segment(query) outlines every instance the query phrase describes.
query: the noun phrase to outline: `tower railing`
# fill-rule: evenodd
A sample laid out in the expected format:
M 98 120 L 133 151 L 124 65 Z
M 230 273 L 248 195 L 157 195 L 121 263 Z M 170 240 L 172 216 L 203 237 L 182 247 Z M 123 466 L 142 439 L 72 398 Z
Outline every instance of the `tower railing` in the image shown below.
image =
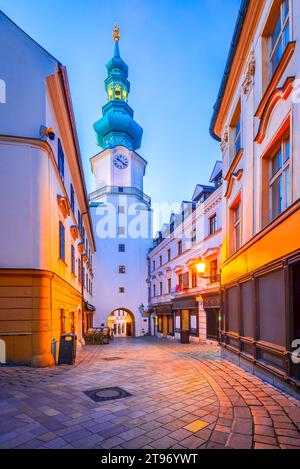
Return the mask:
M 104 196 L 108 194 L 125 195 L 129 195 L 135 196 L 143 202 L 148 205 L 151 205 L 151 198 L 136 187 L 132 187 L 110 186 L 104 186 L 89 194 L 89 200 L 91 201 L 95 201 L 95 200 Z

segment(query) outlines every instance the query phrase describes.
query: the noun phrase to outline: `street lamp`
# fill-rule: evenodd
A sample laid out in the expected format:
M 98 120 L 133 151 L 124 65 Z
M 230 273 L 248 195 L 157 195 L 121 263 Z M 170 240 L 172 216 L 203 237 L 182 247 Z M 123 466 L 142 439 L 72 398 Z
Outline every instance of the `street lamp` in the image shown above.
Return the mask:
M 205 276 L 206 264 L 204 261 L 200 261 L 195 265 L 197 272 L 201 277 L 201 278 L 205 279 L 209 279 L 211 277 Z
M 196 269 L 198 274 L 204 275 L 206 266 L 205 262 L 200 262 L 196 264 Z

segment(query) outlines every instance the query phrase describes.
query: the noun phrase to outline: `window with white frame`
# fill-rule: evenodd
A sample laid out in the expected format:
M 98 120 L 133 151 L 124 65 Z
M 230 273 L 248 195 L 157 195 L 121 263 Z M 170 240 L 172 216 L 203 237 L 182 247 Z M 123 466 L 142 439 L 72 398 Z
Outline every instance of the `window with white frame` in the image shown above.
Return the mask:
M 233 233 L 233 246 L 234 252 L 238 251 L 240 249 L 241 245 L 241 203 L 239 202 L 232 210 Z
M 239 114 L 237 122 L 235 127 L 234 128 L 233 141 L 234 139 L 234 157 L 236 156 L 241 148 L 241 114 Z
M 290 206 L 291 201 L 290 192 L 290 139 L 288 138 L 282 142 L 280 147 L 271 160 L 270 158 L 269 171 L 269 184 L 270 222 Z
M 279 63 L 284 52 L 286 47 L 290 40 L 290 21 L 289 0 L 281 0 L 280 10 L 277 17 L 273 30 L 270 36 L 270 53 L 271 75 L 273 75 Z

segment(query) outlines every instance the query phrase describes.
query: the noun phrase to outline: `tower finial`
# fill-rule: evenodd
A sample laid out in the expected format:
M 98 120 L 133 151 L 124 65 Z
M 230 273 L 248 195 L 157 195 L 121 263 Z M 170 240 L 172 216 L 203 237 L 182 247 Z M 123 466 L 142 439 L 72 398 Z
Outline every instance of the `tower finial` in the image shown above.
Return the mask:
M 112 34 L 115 41 L 116 42 L 118 42 L 120 38 L 120 31 L 118 26 L 117 25 L 116 23 L 114 26 L 114 28 Z

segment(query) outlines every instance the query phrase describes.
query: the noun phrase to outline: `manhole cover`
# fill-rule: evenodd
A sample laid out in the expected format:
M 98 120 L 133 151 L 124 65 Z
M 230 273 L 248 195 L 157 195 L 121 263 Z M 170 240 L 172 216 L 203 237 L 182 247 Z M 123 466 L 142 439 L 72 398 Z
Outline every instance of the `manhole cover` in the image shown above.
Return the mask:
M 123 358 L 119 357 L 107 357 L 102 359 L 105 361 L 111 361 L 120 360 Z
M 108 388 L 104 388 L 96 389 L 97 390 L 84 391 L 85 394 L 89 397 L 96 402 L 99 402 L 113 400 L 124 398 L 130 396 L 131 396 L 131 394 L 124 390 L 118 387 L 112 387 Z

